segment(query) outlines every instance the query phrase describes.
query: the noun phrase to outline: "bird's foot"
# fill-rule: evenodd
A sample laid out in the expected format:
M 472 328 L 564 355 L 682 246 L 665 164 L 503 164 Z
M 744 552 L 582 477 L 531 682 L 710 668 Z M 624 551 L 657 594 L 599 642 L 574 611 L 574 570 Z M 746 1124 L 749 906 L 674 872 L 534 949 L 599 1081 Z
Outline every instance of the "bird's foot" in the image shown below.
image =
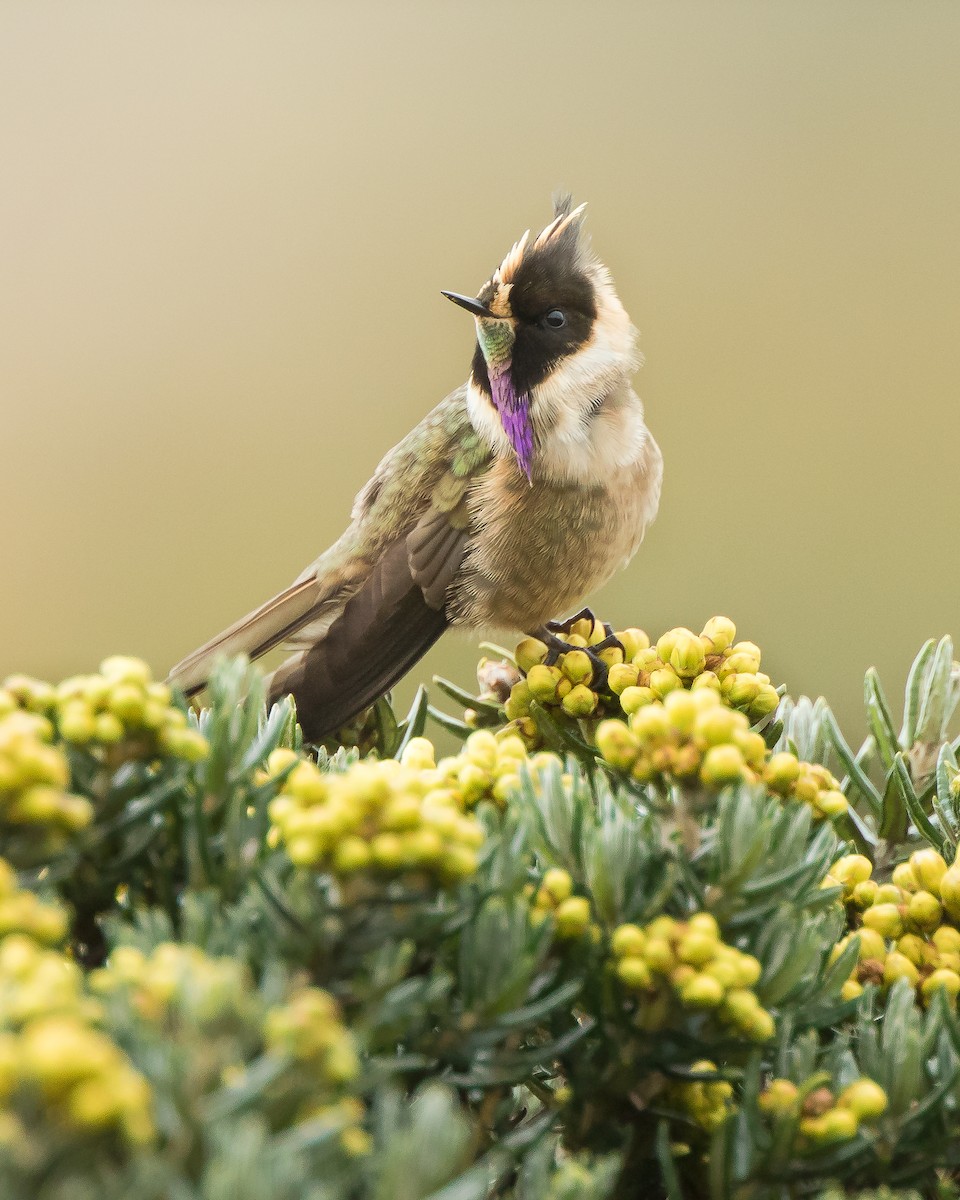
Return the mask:
M 610 624 L 600 623 L 605 635 L 600 641 L 588 646 L 576 646 L 556 635 L 563 633 L 569 634 L 580 620 L 589 620 L 593 629 L 598 623 L 591 610 L 586 607 L 564 621 L 550 621 L 528 636 L 538 639 L 547 646 L 548 652 L 544 663 L 548 666 L 554 665 L 560 656 L 576 649 L 586 654 L 593 668 L 593 674 L 590 686 L 595 692 L 605 689 L 610 665 L 600 657 L 600 652 L 609 648 L 625 649 Z
M 543 628 L 554 633 L 570 633 L 579 621 L 590 621 L 591 632 L 598 622 L 591 609 L 585 607 L 563 621 L 552 620 L 547 622 Z M 612 633 L 612 627 L 604 624 L 605 633 Z

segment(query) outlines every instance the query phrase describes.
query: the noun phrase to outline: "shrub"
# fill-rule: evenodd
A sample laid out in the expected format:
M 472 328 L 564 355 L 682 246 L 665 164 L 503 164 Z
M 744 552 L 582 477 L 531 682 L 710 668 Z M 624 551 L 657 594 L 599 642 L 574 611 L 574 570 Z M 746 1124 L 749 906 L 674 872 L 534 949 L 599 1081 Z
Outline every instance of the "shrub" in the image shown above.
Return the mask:
M 925 645 L 913 666 L 897 723 L 874 671 L 866 676 L 867 739 L 854 753 L 824 701 L 792 700 L 761 669 L 761 653 L 723 617 L 652 640 L 638 628 L 613 633 L 586 615 L 563 629 L 552 647 L 532 639 L 480 661 L 477 696 L 438 679 L 462 715 L 429 706 L 424 688 L 402 721 L 385 699 L 320 750 L 304 748 L 289 700 L 265 712 L 259 675 L 241 660 L 222 664 L 209 688 L 209 707 L 194 714 L 136 659 L 115 658 L 58 686 L 12 676 L 0 688 L 0 1188 L 22 1200 L 264 1200 L 451 1200 L 632 1197 L 952 1196 L 960 1161 L 960 784 L 949 726 L 960 692 L 950 639 Z M 424 734 L 429 720 L 461 739 L 458 751 L 442 756 Z

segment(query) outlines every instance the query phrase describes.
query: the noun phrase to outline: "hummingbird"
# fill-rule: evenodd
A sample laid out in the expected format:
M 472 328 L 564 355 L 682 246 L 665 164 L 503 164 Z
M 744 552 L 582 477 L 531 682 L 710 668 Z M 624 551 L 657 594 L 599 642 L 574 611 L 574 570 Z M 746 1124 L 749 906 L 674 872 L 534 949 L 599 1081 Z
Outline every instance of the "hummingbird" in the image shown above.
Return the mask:
M 584 209 L 561 195 L 549 224 L 535 237 L 525 232 L 474 297 L 450 291 L 441 293 L 475 318 L 476 342 L 468 380 L 439 403 L 382 461 L 356 498 L 347 530 L 285 589 L 174 666 L 168 680 L 190 694 L 203 688 L 218 657 L 244 652 L 253 660 L 279 645 L 291 652 L 267 682 L 270 701 L 291 693 L 306 740 L 319 742 L 380 698 L 420 659 L 448 627 L 529 633 L 556 644 L 547 625 L 631 560 L 659 506 L 663 457 L 645 422 L 643 405 L 630 382 L 641 363 L 636 334 L 606 268 L 592 253 L 583 236 Z

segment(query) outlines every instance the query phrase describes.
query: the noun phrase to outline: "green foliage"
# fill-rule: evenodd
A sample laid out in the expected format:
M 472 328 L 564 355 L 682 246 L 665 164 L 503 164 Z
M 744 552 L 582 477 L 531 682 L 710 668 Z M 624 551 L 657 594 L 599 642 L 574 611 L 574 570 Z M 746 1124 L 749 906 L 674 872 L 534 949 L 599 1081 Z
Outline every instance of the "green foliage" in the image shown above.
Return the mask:
M 785 698 L 760 671 L 760 652 L 722 618 L 652 640 L 635 628 L 616 635 L 584 618 L 559 631 L 554 650 L 531 640 L 480 667 L 478 697 L 442 680 L 440 690 L 465 708 L 462 718 L 429 707 L 423 688 L 404 720 L 384 701 L 319 751 L 303 746 L 289 701 L 265 712 L 260 676 L 242 661 L 223 664 L 198 715 L 132 659 L 108 659 L 99 672 L 55 687 L 16 677 L 0 688 L 0 1178 L 0 1194 L 20 1200 L 263 1200 L 601 1200 L 955 1197 L 960 1167 L 960 908 L 958 743 L 950 739 L 960 682 L 949 639 L 924 646 L 909 676 L 902 717 L 895 719 L 874 671 L 865 678 L 867 740 L 854 752 L 824 702 Z M 466 740 L 460 752 L 440 760 L 423 735 L 428 714 Z

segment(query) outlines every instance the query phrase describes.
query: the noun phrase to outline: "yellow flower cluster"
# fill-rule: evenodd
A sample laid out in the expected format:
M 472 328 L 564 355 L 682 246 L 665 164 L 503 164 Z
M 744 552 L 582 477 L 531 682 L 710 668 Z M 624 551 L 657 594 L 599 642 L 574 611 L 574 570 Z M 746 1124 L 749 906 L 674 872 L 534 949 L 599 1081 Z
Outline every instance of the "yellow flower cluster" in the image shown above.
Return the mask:
M 102 661 L 98 674 L 70 677 L 56 688 L 53 715 L 62 740 L 76 746 L 111 747 L 123 743 L 124 757 L 132 758 L 165 755 L 191 762 L 202 761 L 209 752 L 208 744 L 199 731 L 189 725 L 186 714 L 171 703 L 171 690 L 166 684 L 154 682 L 149 666 L 140 659 L 114 655 Z
M 719 1023 L 733 1029 L 753 1041 L 766 1042 L 775 1034 L 774 1018 L 761 1005 L 753 989 L 761 975 L 760 962 L 722 941 L 715 918 L 703 911 L 683 922 L 661 915 L 644 928 L 631 924 L 620 925 L 613 933 L 611 943 L 614 971 L 623 985 L 651 1002 L 649 1026 L 660 1029 L 669 1017 L 672 999 L 678 1000 L 683 1008 L 714 1013 Z
M 913 852 L 907 861 L 895 866 L 889 883 L 880 883 L 872 878 L 873 864 L 863 855 L 846 855 L 835 863 L 822 884 L 826 887 L 841 886 L 852 932 L 837 945 L 832 955 L 836 958 L 854 935 L 859 938 L 858 961 L 842 990 L 842 997 L 849 1000 L 861 994 L 865 985 L 872 982 L 887 991 L 898 979 L 905 979 L 915 988 L 918 1001 L 925 1006 L 937 990 L 944 990 L 953 1002 L 960 991 L 960 861 L 949 868 L 941 855 L 930 847 Z
M 785 799 L 792 799 L 809 805 L 815 819 L 833 818 L 847 812 L 848 802 L 840 788 L 840 783 L 825 766 L 800 761 L 791 752 L 783 751 L 770 755 L 763 768 L 762 777 L 768 788 Z
M 535 638 L 526 638 L 516 646 L 515 659 L 525 678 L 514 686 L 506 703 L 506 715 L 511 719 L 521 719 L 529 715 L 529 705 L 531 698 L 547 706 L 560 707 L 570 718 L 589 717 L 601 712 L 616 710 L 617 704 L 604 701 L 609 688 L 597 690 L 593 687 L 598 673 L 587 651 L 605 640 L 606 633 L 601 623 L 583 618 L 573 624 L 569 632 L 555 635 L 570 647 L 551 665 L 545 665 L 550 650 L 545 643 Z M 637 628 L 615 633 L 624 648 L 606 647 L 594 653 L 610 672 L 628 662 L 634 653 L 650 644 L 647 635 Z
M 195 946 L 173 943 L 161 943 L 148 956 L 135 947 L 121 946 L 113 950 L 106 966 L 90 974 L 90 985 L 93 991 L 105 997 L 127 989 L 133 1008 L 142 1018 L 154 1022 L 163 1022 L 174 1009 L 200 1025 L 211 1024 L 244 1009 L 253 986 L 247 967 L 231 958 L 212 958 Z
M 629 713 L 646 703 L 664 699 L 666 695 L 681 688 L 693 690 L 705 688 L 718 692 L 727 705 L 745 713 L 753 723 L 774 712 L 779 704 L 779 697 L 768 676 L 760 672 L 761 651 L 751 642 L 735 643 L 736 627 L 728 618 L 717 616 L 708 621 L 699 635 L 683 627 L 675 628 L 662 635 L 654 647 L 639 650 L 611 680 L 611 687 L 619 693 L 624 711 Z M 638 678 L 633 680 L 633 667 Z
M 549 648 L 539 639 L 527 638 L 518 644 L 514 657 L 525 678 L 514 685 L 504 707 L 508 718 L 517 722 L 520 733 L 533 745 L 537 729 L 529 714 L 531 701 L 560 708 L 571 718 L 598 718 L 623 711 L 628 715 L 679 690 L 710 689 L 720 695 L 725 705 L 746 714 L 753 723 L 773 713 L 779 705 L 779 696 L 769 677 L 759 671 L 761 652 L 753 642 L 735 642 L 736 628 L 730 619 L 717 616 L 708 621 L 699 635 L 683 627 L 668 630 L 654 645 L 643 629 L 631 628 L 614 633 L 624 648 L 606 647 L 595 653 L 607 669 L 607 680 L 597 688 L 597 668 L 585 651 L 601 643 L 606 636 L 602 624 L 584 618 L 574 624 L 569 633 L 556 635 L 572 648 L 561 654 L 552 665 L 546 665 Z
M 640 783 L 666 776 L 681 781 L 698 781 L 706 787 L 719 788 L 741 780 L 752 782 L 763 780 L 770 789 L 781 795 L 808 803 L 818 820 L 844 812 L 848 804 L 832 774 L 821 766 L 799 762 L 794 755 L 785 752 L 771 756 L 761 735 L 751 730 L 747 716 L 724 705 L 717 691 L 707 687 L 692 691 L 674 690 L 663 699 L 643 704 L 625 722 L 613 719 L 602 722 L 596 730 L 595 741 L 602 758 L 614 769 L 629 774 Z
M 420 765 L 428 758 L 432 762 L 432 747 L 422 739 L 414 740 L 403 763 L 392 760 L 359 762 L 341 774 L 322 772 L 314 763 L 299 760 L 293 751 L 274 750 L 267 763 L 267 775 L 276 776 L 288 771 L 268 809 L 272 825 L 267 841 L 275 846 L 282 842 L 294 864 L 328 871 L 342 879 L 365 871 L 380 876 L 422 877 L 449 886 L 476 872 L 478 850 L 485 837 L 477 820 L 465 812 L 459 793 L 444 784 L 438 768 Z
M 303 987 L 298 990 L 282 1005 L 273 1008 L 267 1013 L 264 1028 L 266 1046 L 269 1052 L 286 1055 L 311 1069 L 322 1082 L 331 1086 L 342 1085 L 355 1079 L 359 1071 L 359 1062 L 350 1033 L 342 1022 L 339 1007 L 330 993 L 315 987 Z
M 19 857 L 41 856 L 59 851 L 72 836 L 90 824 L 93 816 L 92 806 L 85 798 L 68 793 L 70 773 L 66 757 L 59 748 L 51 744 L 53 730 L 50 722 L 44 716 L 19 708 L 9 692 L 0 691 L 0 826 L 17 832 L 25 843 L 22 849 L 9 850 Z
M 300 1120 L 327 1120 L 340 1127 L 340 1138 L 349 1154 L 361 1153 L 366 1134 L 358 1125 L 364 1115 L 363 1105 L 353 1097 L 337 1094 L 358 1075 L 359 1061 L 349 1032 L 341 1021 L 338 1005 L 328 993 L 307 985 L 295 989 L 285 1001 L 263 1011 L 247 966 L 229 957 L 211 957 L 194 945 L 163 942 L 147 954 L 132 946 L 114 948 L 105 967 L 91 973 L 91 989 L 103 997 L 123 996 L 139 1019 L 162 1027 L 168 1037 L 180 1023 L 231 1044 L 224 1035 L 233 1031 L 246 1042 L 259 1037 L 267 1054 L 288 1058 L 308 1080 L 309 1107 L 299 1114 Z M 244 1077 L 244 1066 L 234 1063 L 222 1072 L 215 1055 L 208 1062 L 216 1082 L 240 1082 Z
M 724 1122 L 732 1111 L 733 1087 L 727 1082 L 718 1078 L 714 1080 L 703 1079 L 673 1082 L 667 1088 L 666 1099 L 690 1117 L 704 1130 L 711 1132 Z M 692 1063 L 691 1071 L 701 1074 L 717 1074 L 717 1065 L 708 1059 Z
M 66 936 L 68 926 L 67 915 L 59 905 L 42 902 L 32 891 L 18 888 L 15 873 L 6 860 L 0 858 L 0 939 L 12 933 L 26 934 L 41 945 L 58 946 Z
M 8 1123 L 17 1123 L 17 1098 L 40 1092 L 51 1119 L 66 1128 L 84 1134 L 113 1130 L 132 1143 L 143 1144 L 153 1137 L 151 1092 L 145 1079 L 135 1070 L 121 1050 L 94 1025 L 100 1016 L 99 1006 L 84 994 L 80 969 L 64 955 L 42 948 L 23 934 L 10 934 L 0 941 L 0 1104 Z
M 531 887 L 533 915 L 535 921 L 553 917 L 556 936 L 562 940 L 572 940 L 583 936 L 596 929 L 591 920 L 591 910 L 589 900 L 585 897 L 573 895 L 573 881 L 568 871 L 558 868 L 551 868 L 545 872 L 540 884 L 535 890 Z
M 343 1023 L 339 1007 L 330 993 L 315 987 L 302 987 L 292 994 L 285 1004 L 273 1008 L 267 1012 L 264 1029 L 268 1053 L 285 1056 L 304 1067 L 319 1084 L 328 1089 L 340 1089 L 353 1082 L 359 1074 L 360 1063 L 350 1032 Z M 328 1096 L 319 1101 L 314 1099 L 301 1115 L 304 1120 L 324 1122 L 340 1126 L 339 1141 L 345 1152 L 353 1157 L 368 1153 L 372 1145 L 370 1135 L 361 1127 L 366 1112 L 361 1101 L 353 1096 L 341 1096 L 335 1099 Z
M 448 793 L 448 799 L 462 809 L 471 809 L 484 800 L 490 800 L 501 808 L 505 807 L 510 794 L 519 785 L 521 765 L 529 762 L 526 746 L 516 733 L 497 737 L 491 731 L 481 730 L 469 735 L 459 755 L 442 758 L 437 764 L 433 745 L 425 738 L 413 738 L 402 755 L 402 765 L 425 773 L 435 796 L 440 792 Z
M 770 1116 L 799 1118 L 798 1127 L 801 1136 L 810 1148 L 847 1140 L 857 1135 L 861 1125 L 877 1121 L 887 1109 L 888 1099 L 885 1090 L 871 1079 L 862 1076 L 836 1094 L 824 1085 L 803 1093 L 791 1080 L 780 1078 L 772 1079 L 759 1097 L 759 1108 Z

